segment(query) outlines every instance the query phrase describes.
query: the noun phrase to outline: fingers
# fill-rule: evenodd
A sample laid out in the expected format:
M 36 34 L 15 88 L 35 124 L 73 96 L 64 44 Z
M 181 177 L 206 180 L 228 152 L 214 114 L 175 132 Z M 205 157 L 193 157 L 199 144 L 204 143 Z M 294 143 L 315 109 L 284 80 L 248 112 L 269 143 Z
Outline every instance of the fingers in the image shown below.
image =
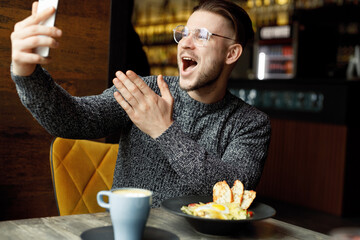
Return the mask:
M 117 100 L 121 106 L 125 109 L 132 108 L 136 112 L 143 112 L 149 110 L 153 106 L 159 103 L 160 97 L 137 75 L 131 71 L 127 71 L 125 75 L 121 70 L 116 73 L 116 78 L 114 78 L 113 82 L 115 86 L 118 90 L 121 96 L 117 96 Z M 171 94 L 168 86 L 164 80 L 162 75 L 158 75 L 157 82 L 160 90 L 161 96 L 166 103 L 172 108 L 174 100 Z
M 134 89 L 138 89 L 145 95 L 150 94 L 153 92 L 143 80 L 134 72 L 130 70 L 129 69 L 126 73 L 127 78 L 125 80 L 124 84 L 128 87 Z
M 38 3 L 36 0 L 34 3 L 33 1 L 32 8 L 32 15 L 35 15 L 37 13 Z
M 13 53 L 12 57 L 13 63 L 17 63 L 17 64 L 21 63 L 32 64 L 47 64 L 51 62 L 51 58 L 49 57 L 46 58 L 34 53 L 20 52 L 15 52 L 17 53 Z M 25 76 L 26 75 L 20 74 L 17 75 L 21 75 Z
M 22 21 L 17 23 L 14 28 L 15 31 L 22 28 L 32 25 L 37 25 L 41 22 L 47 19 L 53 14 L 54 14 L 56 10 L 55 9 L 54 7 L 50 7 L 39 13 L 33 11 L 36 9 L 34 9 L 32 11 L 32 15 L 26 18 Z M 33 3 L 33 9 L 34 7 L 34 5 Z M 37 10 L 37 5 L 36 8 Z
M 141 92 L 133 82 L 129 79 L 127 75 L 120 71 L 119 70 L 116 74 L 117 78 L 114 79 L 114 84 L 117 88 L 121 94 L 131 106 L 135 106 L 138 102 L 143 100 L 143 95 Z
M 117 101 L 124 110 L 130 115 L 132 114 L 134 110 L 133 109 L 129 103 L 124 99 L 120 93 L 116 91 L 115 93 L 114 91 L 114 96 Z
M 122 71 L 118 71 L 116 74 L 117 77 L 120 81 L 122 83 L 123 89 L 119 89 L 124 98 L 132 105 L 137 103 L 140 102 L 144 102 L 144 103 L 152 100 L 156 94 L 152 91 L 149 87 L 135 72 L 131 71 L 127 71 L 125 75 Z M 150 97 L 152 99 L 147 99 Z
M 25 28 L 20 31 L 17 31 L 13 32 L 12 37 L 14 39 L 24 39 L 33 36 L 39 36 L 39 35 L 43 36 L 47 36 L 56 38 L 60 38 L 62 35 L 62 31 L 59 29 L 55 27 L 50 27 L 39 25 L 32 25 Z
M 33 36 L 35 37 L 30 37 L 19 46 L 18 49 L 21 50 L 32 49 L 36 47 L 43 46 L 49 47 L 52 48 L 56 48 L 60 45 L 59 44 L 55 39 L 48 37 L 43 36 L 39 37 Z M 14 43 L 15 47 L 16 47 L 17 43 Z
M 47 64 L 50 60 L 34 53 L 33 54 L 33 49 L 42 46 L 42 47 L 57 48 L 60 44 L 54 39 L 62 36 L 62 31 L 55 27 L 49 27 L 38 24 L 47 19 L 56 12 L 54 7 L 48 8 L 37 14 L 38 2 L 34 2 L 32 6 L 32 15 L 22 21 L 15 24 L 14 30 L 11 34 L 12 50 L 12 56 L 13 70 L 19 75 L 28 75 L 35 66 L 35 64 Z
M 158 95 L 151 89 L 148 86 L 141 78 L 131 71 L 127 71 L 125 75 L 121 70 L 116 73 L 116 78 L 113 79 L 113 82 L 118 91 L 113 94 L 116 100 L 125 111 L 133 123 L 142 131 L 152 137 L 155 138 L 161 135 L 173 122 L 172 116 L 173 114 L 173 103 L 174 101 L 170 93 L 169 89 L 162 76 L 158 76 L 158 83 L 162 97 Z
M 13 62 L 19 63 L 36 64 L 46 64 L 49 62 L 39 55 L 36 57 L 33 55 L 37 55 L 32 53 L 32 49 L 41 46 L 53 48 L 58 48 L 59 44 L 55 39 L 51 37 L 41 36 L 33 36 L 22 39 L 20 39 L 13 33 L 11 37 L 12 39 L 12 58 Z

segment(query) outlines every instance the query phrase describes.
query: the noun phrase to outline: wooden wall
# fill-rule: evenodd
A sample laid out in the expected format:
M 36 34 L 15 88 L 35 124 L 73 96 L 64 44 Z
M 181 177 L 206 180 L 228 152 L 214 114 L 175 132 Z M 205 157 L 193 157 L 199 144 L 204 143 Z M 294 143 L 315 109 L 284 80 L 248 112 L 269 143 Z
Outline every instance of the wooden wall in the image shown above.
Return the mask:
M 347 138 L 347 127 L 343 125 L 326 124 L 276 119 L 272 119 L 272 137 L 268 157 L 260 183 L 257 189 L 259 195 L 307 207 L 339 216 L 343 214 L 343 203 Z
M 49 148 L 53 137 L 46 132 L 32 117 L 28 111 L 21 105 L 9 72 L 11 58 L 10 37 L 14 24 L 31 14 L 32 0 L 1 0 L 0 5 L 0 195 L 0 220 L 48 216 L 57 215 L 51 178 L 49 162 Z M 63 36 L 60 41 L 60 48 L 50 52 L 54 61 L 49 65 L 45 66 L 56 80 L 60 84 L 73 95 L 79 96 L 100 93 L 107 87 L 110 5 L 110 1 L 90 1 L 73 0 L 69 1 L 59 1 L 56 25 L 63 30 Z

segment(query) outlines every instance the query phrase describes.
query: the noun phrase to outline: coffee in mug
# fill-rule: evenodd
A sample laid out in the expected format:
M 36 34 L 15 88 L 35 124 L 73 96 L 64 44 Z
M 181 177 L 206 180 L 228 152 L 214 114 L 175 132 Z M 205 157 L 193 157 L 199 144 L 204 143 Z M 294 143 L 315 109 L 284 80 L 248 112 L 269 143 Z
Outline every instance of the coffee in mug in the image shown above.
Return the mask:
M 100 206 L 109 209 L 114 232 L 114 240 L 120 240 L 124 239 L 129 240 L 140 240 L 142 237 L 149 214 L 150 209 L 152 202 L 152 192 L 148 190 L 144 189 L 134 188 L 120 188 L 118 189 L 114 189 L 110 191 L 102 191 L 98 192 L 97 197 L 97 201 Z M 104 202 L 103 196 L 109 196 L 109 203 Z
M 113 194 L 126 195 L 124 196 L 133 197 L 144 197 L 149 196 L 151 195 L 151 191 L 142 189 L 132 188 L 126 188 L 124 189 L 116 189 L 112 191 Z

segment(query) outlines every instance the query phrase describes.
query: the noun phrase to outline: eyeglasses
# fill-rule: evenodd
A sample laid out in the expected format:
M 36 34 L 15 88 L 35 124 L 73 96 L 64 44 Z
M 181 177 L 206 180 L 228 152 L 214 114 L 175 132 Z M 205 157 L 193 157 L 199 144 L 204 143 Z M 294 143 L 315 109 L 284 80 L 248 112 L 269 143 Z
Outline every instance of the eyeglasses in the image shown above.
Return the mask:
M 191 30 L 187 27 L 183 25 L 180 25 L 173 29 L 173 31 L 174 39 L 176 43 L 178 43 L 185 37 L 187 37 L 192 33 L 194 43 L 198 46 L 205 46 L 208 41 L 209 41 L 211 36 L 216 36 L 235 41 L 234 39 L 209 32 L 206 28 L 202 28 Z

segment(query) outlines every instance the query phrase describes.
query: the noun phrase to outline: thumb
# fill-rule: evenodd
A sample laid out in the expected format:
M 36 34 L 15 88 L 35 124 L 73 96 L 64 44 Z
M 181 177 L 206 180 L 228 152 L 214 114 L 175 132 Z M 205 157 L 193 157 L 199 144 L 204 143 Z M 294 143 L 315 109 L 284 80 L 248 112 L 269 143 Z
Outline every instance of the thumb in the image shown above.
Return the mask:
M 157 83 L 159 87 L 162 98 L 164 98 L 166 101 L 171 102 L 173 101 L 173 98 L 170 92 L 169 88 L 167 84 L 164 80 L 162 75 L 158 75 L 157 79 Z

